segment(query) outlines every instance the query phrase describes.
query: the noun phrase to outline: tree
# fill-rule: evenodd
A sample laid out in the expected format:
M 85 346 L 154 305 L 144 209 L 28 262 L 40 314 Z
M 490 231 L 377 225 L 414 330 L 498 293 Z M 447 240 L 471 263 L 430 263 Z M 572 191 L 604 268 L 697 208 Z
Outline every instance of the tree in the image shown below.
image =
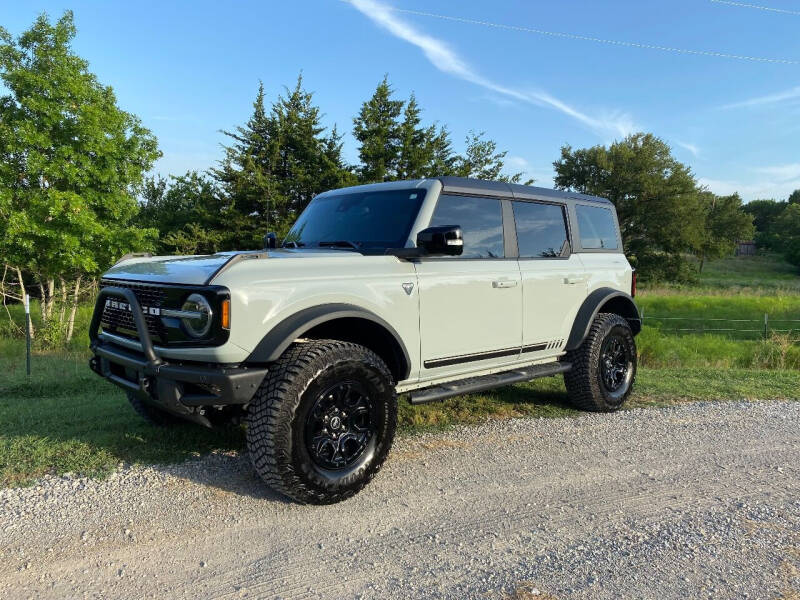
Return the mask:
M 404 118 L 398 129 L 399 145 L 395 175 L 397 179 L 412 179 L 424 177 L 426 172 L 434 159 L 435 146 L 434 141 L 437 135 L 435 125 L 425 128 L 421 127 L 421 111 L 413 93 L 404 107 Z
M 401 145 L 401 129 L 398 119 L 403 110 L 404 101 L 393 99 L 393 91 L 386 75 L 377 87 L 371 98 L 363 103 L 358 115 L 354 120 L 353 136 L 359 143 L 359 156 L 361 164 L 359 168 L 360 180 L 365 183 L 387 181 L 396 177 L 397 163 Z
M 263 84 L 259 83 L 256 99 L 253 103 L 253 113 L 245 124 L 232 131 L 223 130 L 223 134 L 233 140 L 232 146 L 224 147 L 225 155 L 218 167 L 210 170 L 212 176 L 220 187 L 229 204 L 228 226 L 232 234 L 230 244 L 241 249 L 257 247 L 259 235 L 262 231 L 258 225 L 266 229 L 274 225 L 276 206 L 274 178 L 272 174 L 277 136 L 276 123 L 267 113 L 265 106 L 265 96 Z
M 464 177 L 470 177 L 492 181 L 506 181 L 512 183 L 520 183 L 523 173 L 516 173 L 512 175 L 502 175 L 504 168 L 504 160 L 508 151 L 497 152 L 497 142 L 485 138 L 485 132 L 477 133 L 471 130 L 466 139 L 466 147 L 465 154 L 457 158 L 455 162 L 455 174 Z M 528 179 L 525 184 L 533 183 L 533 179 Z
M 45 15 L 39 16 L 31 28 L 15 39 L 0 27 L 0 75 L 8 93 L 0 98 L 0 250 L 5 260 L 35 275 L 40 287 L 44 322 L 53 316 L 56 280 L 63 278 L 72 281 L 72 306 L 66 326 L 69 339 L 83 277 L 96 275 L 110 265 L 113 259 L 129 251 L 150 247 L 155 232 L 130 225 L 138 209 L 135 197 L 145 174 L 160 155 L 155 137 L 133 115 L 118 108 L 112 88 L 101 85 L 84 60 L 73 53 L 70 45 L 76 34 L 72 13 L 68 11 L 53 26 Z
M 440 126 L 438 130 L 431 129 L 430 134 L 431 157 L 429 162 L 422 171 L 422 176 L 427 177 L 434 177 L 455 174 L 458 157 L 453 150 L 449 130 L 444 126 Z
M 314 196 L 323 191 L 352 183 L 354 178 L 345 165 L 341 155 L 341 137 L 335 129 L 327 136 L 321 122 L 321 112 L 313 103 L 313 95 L 303 89 L 300 75 L 295 87 L 274 102 L 269 113 L 266 109 L 263 85 L 259 86 L 251 117 L 245 125 L 223 133 L 233 140 L 233 144 L 225 149 L 225 156 L 211 173 L 219 185 L 227 207 L 226 223 L 235 234 L 227 243 L 233 248 L 260 248 L 264 233 L 270 229 L 284 234 L 297 216 Z
M 783 212 L 777 220 L 775 225 L 775 229 L 780 241 L 780 245 L 777 249 L 784 254 L 785 259 L 792 264 L 800 267 L 800 203 L 791 203 Z
M 169 181 L 159 176 L 148 178 L 145 182 L 141 209 L 135 221 L 143 226 L 157 229 L 159 233 L 158 253 L 204 254 L 213 253 L 229 246 L 231 231 L 227 224 L 228 208 L 226 203 L 214 181 L 207 176 L 192 170 L 181 176 L 170 176 Z
M 702 232 L 703 236 L 697 250 L 700 260 L 699 269 L 701 273 L 706 259 L 720 258 L 730 254 L 734 251 L 737 241 L 748 240 L 752 238 L 754 231 L 752 216 L 743 211 L 741 197 L 737 194 L 726 196 L 717 196 L 710 192 L 703 192 L 700 197 L 704 207 L 705 225 Z
M 755 229 L 755 240 L 758 247 L 767 249 L 776 250 L 780 244 L 777 233 L 775 228 L 777 220 L 787 207 L 787 202 L 768 199 L 759 199 L 757 200 L 752 200 L 743 207 L 744 212 L 752 216 Z
M 788 204 L 800 204 L 800 189 L 798 189 L 793 192 L 792 192 L 788 198 Z
M 562 147 L 560 159 L 554 162 L 556 187 L 608 198 L 616 207 L 625 248 L 643 276 L 653 278 L 681 279 L 687 277 L 687 266 L 682 253 L 697 249 L 703 241 L 704 215 L 698 185 L 690 169 L 674 158 L 668 145 L 652 134 L 636 133 L 607 147 L 603 146 L 574 150 L 569 146 Z

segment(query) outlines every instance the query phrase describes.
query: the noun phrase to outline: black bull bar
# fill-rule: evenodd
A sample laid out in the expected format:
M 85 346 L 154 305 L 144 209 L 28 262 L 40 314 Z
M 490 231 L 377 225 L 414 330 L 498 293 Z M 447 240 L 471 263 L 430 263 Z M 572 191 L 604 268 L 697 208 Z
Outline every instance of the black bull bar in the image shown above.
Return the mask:
M 262 366 L 189 364 L 165 362 L 158 354 L 154 346 L 139 302 L 131 289 L 111 286 L 102 288 L 99 292 L 89 330 L 90 346 L 93 355 L 88 364 L 94 372 L 127 391 L 136 394 L 143 400 L 173 414 L 209 426 L 204 407 L 248 404 L 267 372 L 267 368 Z M 128 303 L 136 329 L 141 352 L 122 347 L 101 334 L 100 327 L 106 300 L 112 297 L 124 299 Z

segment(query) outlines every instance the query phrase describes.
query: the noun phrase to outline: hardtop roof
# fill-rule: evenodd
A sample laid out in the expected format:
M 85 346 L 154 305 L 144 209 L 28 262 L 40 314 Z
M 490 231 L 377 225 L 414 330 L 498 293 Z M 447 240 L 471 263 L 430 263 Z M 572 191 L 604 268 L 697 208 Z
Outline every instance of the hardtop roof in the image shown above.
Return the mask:
M 433 181 L 439 181 L 442 186 L 442 193 L 473 194 L 520 200 L 547 200 L 559 202 L 574 200 L 610 205 L 610 201 L 604 198 L 572 192 L 534 186 L 453 176 L 442 176 L 426 179 L 405 180 L 370 184 L 337 189 L 325 192 L 324 195 L 361 191 L 365 192 L 392 189 L 417 188 L 428 188 Z
M 612 204 L 609 200 L 600 197 L 582 194 L 570 191 L 564 191 L 527 185 L 494 181 L 487 181 L 471 178 L 448 176 L 436 177 L 443 185 L 442 193 L 478 194 L 524 200 L 547 199 L 558 201 L 573 200 L 578 200 L 606 204 Z

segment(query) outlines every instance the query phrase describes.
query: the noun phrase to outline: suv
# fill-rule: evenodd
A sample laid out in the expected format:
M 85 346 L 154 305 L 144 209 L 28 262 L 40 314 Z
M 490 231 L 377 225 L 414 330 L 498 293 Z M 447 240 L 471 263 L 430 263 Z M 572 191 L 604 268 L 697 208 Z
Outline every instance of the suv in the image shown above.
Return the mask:
M 606 199 L 540 188 L 451 177 L 349 187 L 316 195 L 279 246 L 273 233 L 266 236 L 265 250 L 182 257 L 128 256 L 104 274 L 90 329 L 93 371 L 126 390 L 132 408 L 151 422 L 164 425 L 180 418 L 207 425 L 244 418 L 247 424 L 247 444 L 254 468 L 269 486 L 301 502 L 332 503 L 352 496 L 371 480 L 384 462 L 396 431 L 398 393 L 416 404 L 563 373 L 570 401 L 583 410 L 612 411 L 619 408 L 631 392 L 637 365 L 634 337 L 642 326 L 634 301 L 635 277 L 623 252 L 614 206 Z

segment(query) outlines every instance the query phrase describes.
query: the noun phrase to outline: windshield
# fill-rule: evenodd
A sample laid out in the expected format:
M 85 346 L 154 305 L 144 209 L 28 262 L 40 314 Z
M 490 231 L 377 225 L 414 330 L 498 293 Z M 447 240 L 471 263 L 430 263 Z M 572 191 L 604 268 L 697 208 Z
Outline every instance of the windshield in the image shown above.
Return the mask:
M 404 247 L 410 231 L 425 195 L 425 189 L 394 190 L 340 194 L 315 198 L 302 213 L 286 237 L 283 245 L 303 247 L 328 247 L 372 251 Z

